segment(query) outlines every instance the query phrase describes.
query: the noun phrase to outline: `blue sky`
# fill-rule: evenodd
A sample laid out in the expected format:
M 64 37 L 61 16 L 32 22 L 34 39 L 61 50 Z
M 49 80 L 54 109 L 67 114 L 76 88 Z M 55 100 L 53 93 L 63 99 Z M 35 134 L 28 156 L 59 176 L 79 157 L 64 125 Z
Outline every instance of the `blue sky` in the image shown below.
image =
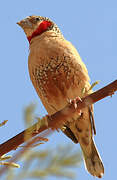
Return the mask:
M 36 114 L 42 117 L 46 112 L 37 95 L 30 81 L 28 72 L 27 63 L 29 48 L 28 42 L 21 28 L 15 23 L 29 15 L 40 15 L 50 17 L 59 27 L 67 40 L 71 41 L 75 46 L 79 52 L 88 69 L 91 80 L 91 82 L 95 82 L 96 80 L 100 80 L 100 84 L 95 87 L 95 90 L 104 86 L 117 78 L 117 0 L 78 0 L 74 1 L 62 0 L 57 1 L 53 0 L 46 1 L 38 0 L 23 0 L 17 1 L 13 0 L 7 1 L 5 0 L 1 2 L 0 9 L 0 50 L 1 48 L 0 55 L 0 120 L 8 119 L 9 120 L 6 126 L 0 129 L 0 144 L 24 129 L 23 114 L 24 107 L 33 102 L 37 103 L 37 107 Z M 117 113 L 117 96 L 116 94 L 111 98 L 110 96 L 95 104 L 95 119 L 97 134 L 95 140 L 105 166 L 105 173 L 103 180 L 115 179 L 116 175 L 116 160 L 117 144 L 116 140 L 117 118 L 116 111 Z M 57 140 L 57 144 L 63 143 L 64 145 L 70 142 L 62 133 L 56 133 L 50 137 L 50 146 L 55 146 Z M 84 169 L 83 164 L 82 167 L 77 170 L 77 179 L 81 180 L 82 179 L 93 180 L 94 178 L 89 175 Z M 79 149 L 79 144 L 74 146 Z M 49 146 L 48 142 L 47 146 Z

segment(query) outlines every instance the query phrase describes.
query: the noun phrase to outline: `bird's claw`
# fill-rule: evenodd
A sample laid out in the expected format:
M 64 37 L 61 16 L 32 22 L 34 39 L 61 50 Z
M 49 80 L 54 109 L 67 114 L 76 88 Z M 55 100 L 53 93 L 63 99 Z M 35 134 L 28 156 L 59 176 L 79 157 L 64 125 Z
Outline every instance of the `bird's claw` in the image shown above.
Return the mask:
M 76 110 L 78 106 L 77 103 L 78 101 L 82 102 L 81 98 L 79 97 L 75 97 L 77 98 L 71 99 L 70 98 L 69 103 L 74 105 L 74 107 Z M 80 116 L 81 114 L 81 110 L 78 109 L 77 111 Z

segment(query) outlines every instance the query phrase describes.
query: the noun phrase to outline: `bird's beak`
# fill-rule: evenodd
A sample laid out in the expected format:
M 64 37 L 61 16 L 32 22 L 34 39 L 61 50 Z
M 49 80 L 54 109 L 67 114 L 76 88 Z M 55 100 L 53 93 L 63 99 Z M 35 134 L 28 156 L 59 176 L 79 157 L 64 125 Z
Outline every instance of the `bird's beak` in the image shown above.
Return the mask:
M 25 19 L 18 22 L 16 23 L 24 29 L 25 28 L 32 28 L 32 24 L 29 20 L 28 18 Z
M 18 24 L 20 26 L 21 26 L 21 22 L 20 21 L 15 24 Z

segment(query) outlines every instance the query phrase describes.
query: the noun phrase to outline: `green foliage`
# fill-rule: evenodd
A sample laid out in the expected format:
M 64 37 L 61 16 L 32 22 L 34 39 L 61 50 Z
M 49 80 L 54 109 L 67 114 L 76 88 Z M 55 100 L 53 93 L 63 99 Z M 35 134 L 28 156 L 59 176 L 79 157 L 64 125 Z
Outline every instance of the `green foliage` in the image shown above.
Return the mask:
M 1 124 L 0 122 L 0 127 L 5 125 L 8 121 L 9 120 L 4 120 Z
M 92 90 L 97 84 L 99 84 L 100 81 L 98 81 L 100 80 L 96 81 L 93 83 L 88 91 Z
M 34 145 L 33 143 L 32 146 L 27 147 L 27 150 L 21 155 L 19 151 L 19 162 L 17 162 L 21 165 L 21 169 L 20 166 L 17 164 L 13 162 L 7 162 L 5 161 L 11 158 L 11 156 L 7 156 L 5 155 L 1 156 L 0 160 L 1 162 L 0 164 L 8 167 L 8 170 L 5 175 L 6 180 L 23 180 L 31 178 L 36 179 L 41 179 L 46 178 L 46 180 L 48 176 L 55 176 L 60 178 L 62 177 L 66 177 L 71 179 L 75 178 L 75 171 L 74 173 L 75 168 L 79 167 L 79 166 L 82 161 L 82 156 L 80 152 L 78 151 L 74 151 L 73 145 L 59 146 L 55 148 L 47 148 L 43 150 L 39 150 L 40 146 L 38 147 L 38 151 L 31 147 L 35 147 L 35 143 Z M 24 112 L 24 117 L 26 124 L 26 126 L 32 125 L 34 121 L 34 115 L 35 105 L 32 104 L 26 108 Z M 42 120 L 39 118 L 36 119 L 39 121 L 39 128 L 44 125 L 47 125 L 46 121 L 47 120 L 42 118 Z M 38 143 L 36 146 L 38 145 L 42 145 L 44 143 Z M 15 170 L 17 169 L 12 167 L 16 167 L 20 169 L 17 170 Z M 28 135 L 27 131 L 26 133 L 26 137 Z M 26 146 L 21 146 L 24 148 L 26 148 Z M 12 156 L 15 157 L 15 156 L 16 155 Z
M 17 164 L 12 162 L 8 162 L 4 161 L 7 160 L 11 158 L 13 156 L 9 155 L 7 156 L 5 155 L 4 155 L 0 157 L 0 165 L 3 165 L 11 167 L 19 168 L 20 166 Z
M 60 178 L 61 177 L 66 177 L 71 179 L 75 178 L 75 173 L 74 171 L 77 166 L 77 169 L 82 161 L 81 154 L 78 150 L 77 152 L 73 150 L 73 146 L 71 145 L 67 145 L 65 146 L 59 146 L 54 149 L 52 149 L 52 148 L 48 150 L 48 148 L 45 150 L 37 151 L 33 150 L 29 150 L 27 153 L 22 156 L 22 159 L 20 159 L 22 166 L 21 170 L 16 172 L 11 170 L 11 167 L 9 170 L 7 174 L 7 179 L 12 176 L 12 180 L 22 180 L 30 178 L 37 179 L 47 178 L 49 176 L 55 176 Z

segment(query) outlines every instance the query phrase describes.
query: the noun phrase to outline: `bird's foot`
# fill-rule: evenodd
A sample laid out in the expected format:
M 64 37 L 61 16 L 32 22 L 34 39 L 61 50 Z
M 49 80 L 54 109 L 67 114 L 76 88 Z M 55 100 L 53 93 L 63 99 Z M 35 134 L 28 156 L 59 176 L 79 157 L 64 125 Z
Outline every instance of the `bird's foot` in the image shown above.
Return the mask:
M 77 109 L 78 105 L 77 106 L 78 101 L 82 102 L 81 98 L 79 96 L 73 99 L 70 99 L 69 102 L 71 104 L 73 104 L 75 109 Z M 81 114 L 81 110 L 78 109 L 77 111 L 80 116 Z

